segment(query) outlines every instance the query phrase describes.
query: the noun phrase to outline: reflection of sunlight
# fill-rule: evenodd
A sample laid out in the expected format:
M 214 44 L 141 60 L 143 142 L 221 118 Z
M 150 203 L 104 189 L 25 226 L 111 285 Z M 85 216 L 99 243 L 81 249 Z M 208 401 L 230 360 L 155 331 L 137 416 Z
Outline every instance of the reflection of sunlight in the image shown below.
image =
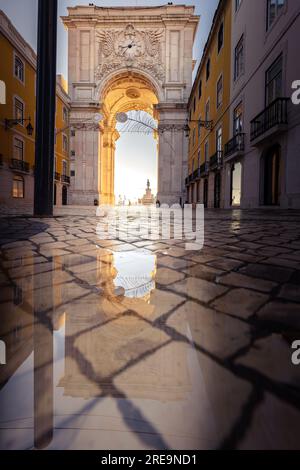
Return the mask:
M 126 297 L 135 298 L 145 298 L 155 287 L 154 279 L 156 270 L 156 255 L 151 254 L 144 252 L 116 252 L 114 255 L 114 265 L 118 273 L 114 281 L 115 286 L 124 288 Z

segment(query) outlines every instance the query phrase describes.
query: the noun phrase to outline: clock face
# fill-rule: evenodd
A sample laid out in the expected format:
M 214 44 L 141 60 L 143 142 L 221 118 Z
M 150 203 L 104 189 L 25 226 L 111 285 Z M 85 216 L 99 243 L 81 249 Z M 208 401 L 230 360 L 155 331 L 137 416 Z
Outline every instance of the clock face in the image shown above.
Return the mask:
M 116 51 L 118 55 L 125 58 L 129 60 L 133 60 L 134 58 L 139 57 L 143 54 L 144 46 L 142 41 L 137 34 L 126 34 L 117 41 L 116 47 L 117 51 Z

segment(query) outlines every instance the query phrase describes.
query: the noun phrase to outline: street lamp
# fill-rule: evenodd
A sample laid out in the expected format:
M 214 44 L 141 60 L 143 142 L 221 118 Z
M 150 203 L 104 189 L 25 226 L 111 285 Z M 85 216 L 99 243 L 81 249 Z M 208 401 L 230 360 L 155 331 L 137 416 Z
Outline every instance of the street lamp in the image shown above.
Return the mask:
M 82 122 L 78 123 L 84 127 L 87 124 L 93 124 L 91 123 L 98 124 L 103 120 L 103 115 L 100 113 L 95 113 L 93 117 L 94 118 L 89 119 L 85 121 L 80 121 Z M 64 132 L 74 125 L 74 123 L 70 124 L 69 124 L 63 128 L 55 130 L 55 134 L 56 136 L 63 132 Z
M 7 131 L 13 127 L 19 124 L 23 124 L 25 122 L 29 121 L 28 125 L 26 127 L 27 135 L 32 137 L 34 129 L 32 125 L 31 124 L 31 117 L 28 118 L 20 119 L 5 119 L 5 130 Z

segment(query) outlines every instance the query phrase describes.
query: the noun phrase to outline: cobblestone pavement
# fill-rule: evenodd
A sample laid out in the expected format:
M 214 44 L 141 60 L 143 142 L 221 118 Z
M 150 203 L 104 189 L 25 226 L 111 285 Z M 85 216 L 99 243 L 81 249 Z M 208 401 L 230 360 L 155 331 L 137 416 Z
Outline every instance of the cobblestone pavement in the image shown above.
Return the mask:
M 100 240 L 96 232 L 96 219 L 91 217 L 65 217 L 49 219 L 17 218 L 1 218 L 1 271 L 0 275 L 1 337 L 6 346 L 6 365 L 0 365 L 1 448 L 12 449 L 42 448 L 55 449 L 215 449 L 230 448 L 283 449 L 300 448 L 300 367 L 292 364 L 292 342 L 300 338 L 300 212 L 255 211 L 207 212 L 205 223 L 205 247 L 198 251 L 186 251 L 183 240 L 155 241 L 132 237 L 127 240 Z

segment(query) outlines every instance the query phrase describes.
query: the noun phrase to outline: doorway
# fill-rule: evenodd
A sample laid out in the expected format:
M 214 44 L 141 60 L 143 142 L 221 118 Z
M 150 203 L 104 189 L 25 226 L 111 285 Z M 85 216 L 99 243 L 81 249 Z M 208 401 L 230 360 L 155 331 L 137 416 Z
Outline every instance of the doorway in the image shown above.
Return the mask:
M 274 206 L 279 205 L 280 201 L 280 147 L 281 146 L 277 145 L 270 148 L 262 157 L 263 161 L 263 205 L 270 206 Z
M 62 188 L 62 205 L 65 205 L 63 206 L 67 205 L 67 192 L 68 194 L 67 186 L 64 185 Z
M 214 208 L 216 209 L 220 208 L 221 196 L 221 176 L 220 172 L 218 172 L 215 174 L 214 185 Z

